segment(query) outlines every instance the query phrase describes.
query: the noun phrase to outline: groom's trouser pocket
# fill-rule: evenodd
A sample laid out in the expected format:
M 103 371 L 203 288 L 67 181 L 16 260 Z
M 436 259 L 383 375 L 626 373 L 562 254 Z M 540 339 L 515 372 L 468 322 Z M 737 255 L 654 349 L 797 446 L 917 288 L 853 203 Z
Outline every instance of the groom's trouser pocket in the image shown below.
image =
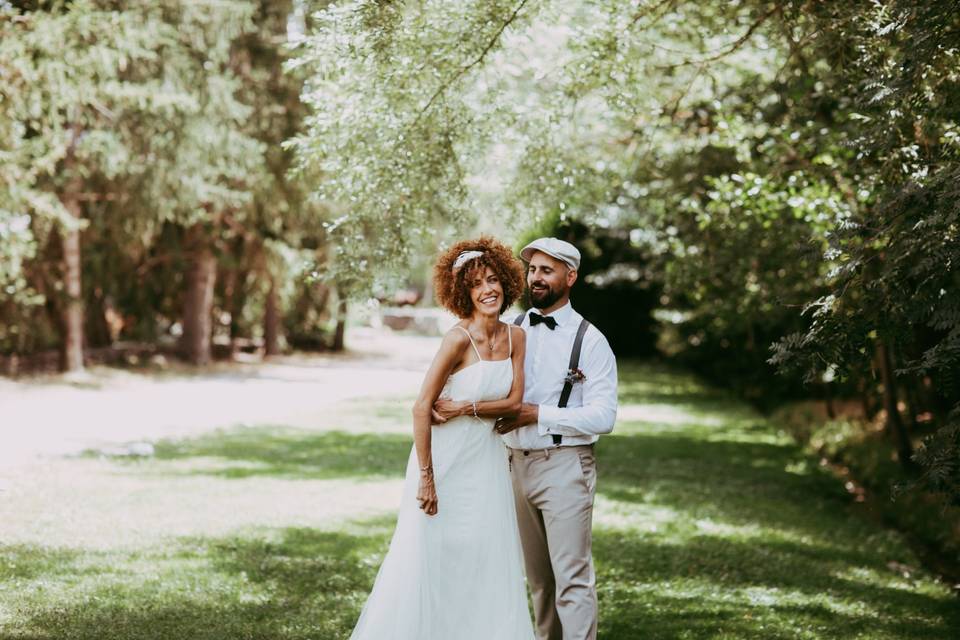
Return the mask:
M 580 470 L 580 472 L 586 484 L 588 490 L 592 496 L 595 492 L 596 488 L 596 459 L 592 448 L 585 447 L 581 448 L 578 447 L 577 452 Z

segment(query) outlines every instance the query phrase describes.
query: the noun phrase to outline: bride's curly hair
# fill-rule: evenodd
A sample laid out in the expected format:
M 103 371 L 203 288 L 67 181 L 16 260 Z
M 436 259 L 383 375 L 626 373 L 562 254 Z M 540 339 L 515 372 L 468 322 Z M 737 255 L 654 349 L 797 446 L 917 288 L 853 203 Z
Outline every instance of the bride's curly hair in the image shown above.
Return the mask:
M 502 313 L 514 303 L 523 293 L 525 278 L 525 269 L 520 260 L 516 258 L 508 247 L 489 236 L 482 236 L 478 239 L 461 241 L 455 244 L 439 256 L 434 267 L 434 290 L 437 301 L 460 318 L 468 318 L 472 314 L 474 306 L 470 296 L 470 285 L 477 271 L 489 266 L 498 277 L 503 291 Z M 454 271 L 454 265 L 459 255 L 467 251 L 480 251 L 482 255 L 469 259 Z

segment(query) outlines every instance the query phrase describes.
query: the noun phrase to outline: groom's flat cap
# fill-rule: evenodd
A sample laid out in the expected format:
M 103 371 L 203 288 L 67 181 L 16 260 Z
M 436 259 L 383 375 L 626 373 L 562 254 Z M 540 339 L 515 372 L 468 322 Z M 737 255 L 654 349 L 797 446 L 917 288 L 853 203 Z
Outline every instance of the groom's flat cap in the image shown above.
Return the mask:
M 551 256 L 565 263 L 574 270 L 578 270 L 580 265 L 581 255 L 578 249 L 573 245 L 565 241 L 551 237 L 543 237 L 535 240 L 527 245 L 521 250 L 520 254 L 523 259 L 528 262 L 530 261 L 534 252 L 539 251 Z

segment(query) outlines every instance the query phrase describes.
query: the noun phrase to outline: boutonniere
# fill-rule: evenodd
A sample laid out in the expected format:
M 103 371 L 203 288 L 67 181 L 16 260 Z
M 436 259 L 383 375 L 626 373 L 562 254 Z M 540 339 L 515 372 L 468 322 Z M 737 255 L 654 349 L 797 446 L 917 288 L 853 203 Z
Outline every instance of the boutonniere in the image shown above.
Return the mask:
M 582 370 L 578 368 L 574 369 L 569 369 L 564 379 L 566 383 L 573 384 L 581 383 L 585 381 L 586 377 Z

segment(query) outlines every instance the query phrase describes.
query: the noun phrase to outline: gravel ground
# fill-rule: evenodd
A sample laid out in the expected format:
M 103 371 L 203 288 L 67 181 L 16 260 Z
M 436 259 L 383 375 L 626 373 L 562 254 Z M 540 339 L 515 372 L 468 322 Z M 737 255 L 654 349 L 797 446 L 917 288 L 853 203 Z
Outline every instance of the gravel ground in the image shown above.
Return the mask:
M 347 333 L 348 352 L 343 354 L 283 356 L 266 362 L 256 361 L 221 363 L 195 370 L 176 363 L 144 371 L 96 367 L 81 376 L 42 376 L 16 380 L 0 379 L 0 479 L 19 465 L 35 463 L 39 457 L 68 455 L 92 448 L 105 449 L 143 440 L 195 435 L 212 429 L 267 422 L 302 428 L 324 429 L 326 415 L 348 402 L 366 398 L 412 397 L 416 394 L 424 372 L 439 344 L 439 338 L 396 334 L 388 330 L 359 327 Z

